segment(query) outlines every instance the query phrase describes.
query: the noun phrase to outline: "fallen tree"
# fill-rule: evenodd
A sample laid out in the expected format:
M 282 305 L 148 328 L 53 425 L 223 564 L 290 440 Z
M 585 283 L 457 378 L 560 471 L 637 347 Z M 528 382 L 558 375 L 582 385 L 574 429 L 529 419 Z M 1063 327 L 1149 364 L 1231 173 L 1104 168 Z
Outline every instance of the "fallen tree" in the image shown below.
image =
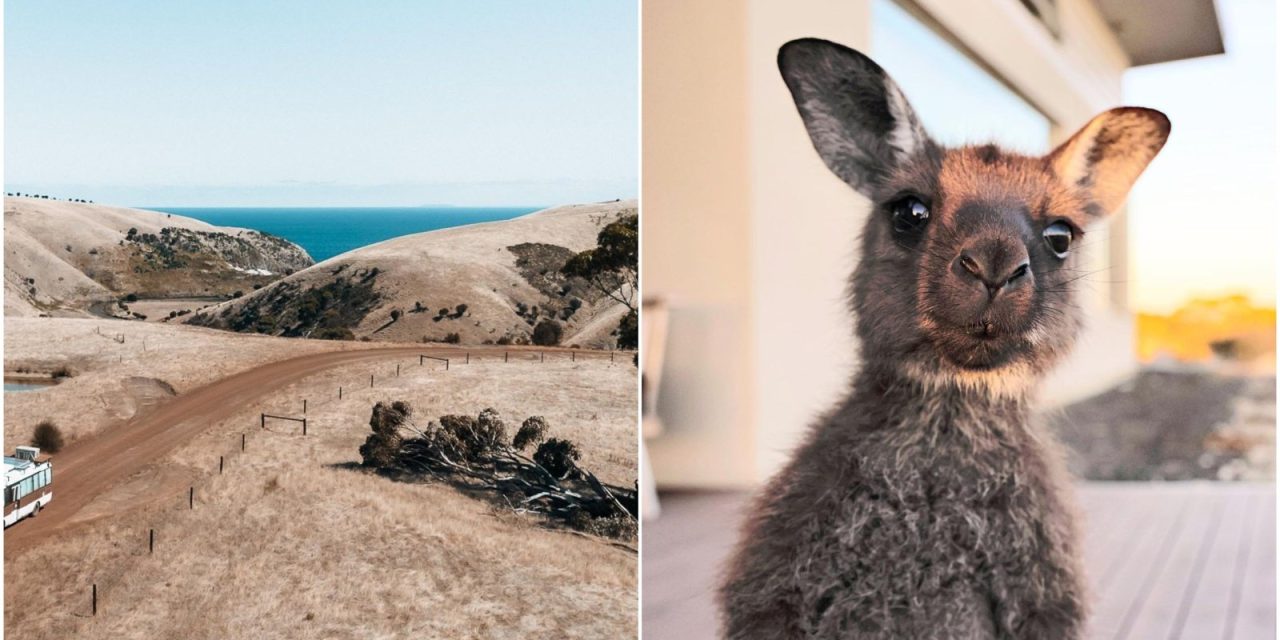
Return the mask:
M 422 428 L 413 423 L 411 406 L 401 401 L 374 405 L 370 421 L 372 432 L 360 449 L 363 465 L 393 475 L 426 476 L 459 484 L 465 488 L 489 492 L 516 512 L 543 515 L 582 530 L 617 538 L 635 537 L 638 502 L 636 490 L 607 485 L 577 463 L 581 453 L 572 441 L 546 437 L 550 427 L 540 415 L 526 419 L 513 439 L 507 436 L 507 426 L 495 409 L 484 409 L 478 416 L 446 415 Z M 534 448 L 530 456 L 524 452 Z

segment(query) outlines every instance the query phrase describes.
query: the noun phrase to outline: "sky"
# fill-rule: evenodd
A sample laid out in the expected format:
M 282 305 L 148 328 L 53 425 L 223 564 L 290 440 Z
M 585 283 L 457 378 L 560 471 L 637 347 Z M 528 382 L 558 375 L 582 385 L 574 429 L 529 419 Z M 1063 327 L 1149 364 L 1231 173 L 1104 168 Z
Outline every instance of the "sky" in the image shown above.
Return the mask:
M 35 192 L 129 206 L 284 206 L 547 205 L 635 197 L 638 192 L 638 131 L 637 8 L 635 2 L 377 2 L 254 1 L 184 2 L 62 0 L 5 3 L 5 191 Z
M 1234 292 L 1246 293 L 1256 302 L 1275 305 L 1278 200 L 1277 196 L 1276 55 L 1276 10 L 1273 0 L 1219 0 L 1217 5 L 1227 53 L 1223 55 L 1133 68 L 1126 73 L 1123 90 L 1126 103 L 1160 109 L 1169 116 L 1173 129 L 1168 143 L 1134 188 L 1129 201 L 1131 251 L 1130 292 L 1137 310 L 1166 313 L 1193 296 L 1212 297 Z

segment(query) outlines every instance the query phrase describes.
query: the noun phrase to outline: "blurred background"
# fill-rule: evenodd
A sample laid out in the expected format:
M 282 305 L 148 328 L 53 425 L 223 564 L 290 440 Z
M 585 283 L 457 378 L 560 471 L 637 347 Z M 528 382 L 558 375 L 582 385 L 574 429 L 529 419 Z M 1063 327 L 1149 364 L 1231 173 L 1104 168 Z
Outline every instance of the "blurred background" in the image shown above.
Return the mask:
M 859 360 L 844 292 L 869 204 L 831 174 L 814 151 L 775 65 L 777 47 L 790 39 L 814 35 L 868 52 L 901 86 L 931 133 L 944 144 L 992 141 L 1029 153 L 1045 153 L 1099 112 L 1124 103 L 1161 109 L 1174 123 L 1170 141 L 1137 184 L 1124 211 L 1087 233 L 1089 272 L 1083 292 L 1088 325 L 1074 354 L 1041 388 L 1045 420 L 1070 449 L 1086 517 L 1086 559 L 1099 601 L 1091 633 L 1104 638 L 1274 637 L 1275 299 L 1277 191 L 1275 5 L 1267 0 L 799 0 L 792 2 L 647 0 L 643 5 L 643 277 L 645 294 L 645 448 L 658 499 L 645 524 L 644 601 L 646 638 L 711 637 L 716 627 L 710 594 L 718 564 L 735 537 L 745 495 L 777 471 L 810 423 L 840 396 Z

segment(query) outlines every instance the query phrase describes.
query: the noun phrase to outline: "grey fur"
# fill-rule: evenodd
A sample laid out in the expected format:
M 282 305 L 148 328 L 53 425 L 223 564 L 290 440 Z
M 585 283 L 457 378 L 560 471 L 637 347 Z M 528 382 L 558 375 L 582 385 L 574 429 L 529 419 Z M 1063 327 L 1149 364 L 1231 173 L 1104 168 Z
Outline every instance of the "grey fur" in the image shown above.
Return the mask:
M 1053 220 L 1088 218 L 1091 203 L 1088 185 L 1063 184 L 1049 159 L 1017 156 L 990 146 L 945 150 L 928 140 L 912 113 L 891 114 L 893 83 L 869 58 L 819 39 L 789 42 L 780 53 L 780 66 L 816 148 L 836 174 L 871 199 L 875 208 L 863 234 L 861 260 L 850 285 L 863 361 L 846 398 L 815 424 L 791 461 L 758 495 L 719 594 L 725 631 L 731 640 L 820 638 L 987 639 L 1071 640 L 1082 636 L 1086 602 L 1069 482 L 1054 438 L 1030 423 L 1032 384 L 1070 348 L 1081 322 L 1074 300 L 1075 258 L 1055 258 L 1044 246 L 1039 232 Z M 1005 295 L 1007 310 L 990 320 L 1001 333 L 1000 352 L 975 365 L 963 350 L 997 350 L 957 329 L 955 314 L 975 298 L 949 270 L 956 252 L 979 241 L 1027 252 L 1029 285 Z M 906 242 L 892 231 L 889 214 L 904 192 L 933 203 L 936 218 L 922 237 Z M 918 143 L 909 154 L 884 140 L 893 131 L 915 131 Z M 948 195 L 944 182 L 964 179 L 963 197 Z M 957 177 L 989 174 L 992 182 Z

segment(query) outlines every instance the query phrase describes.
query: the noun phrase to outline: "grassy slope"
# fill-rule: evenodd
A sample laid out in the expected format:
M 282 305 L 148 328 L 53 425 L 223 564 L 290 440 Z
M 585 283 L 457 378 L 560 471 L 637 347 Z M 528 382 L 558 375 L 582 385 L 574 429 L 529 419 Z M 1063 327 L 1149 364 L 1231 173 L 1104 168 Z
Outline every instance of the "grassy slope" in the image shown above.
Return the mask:
M 189 218 L 149 211 L 52 200 L 5 197 L 5 316 L 34 316 L 41 313 L 84 316 L 90 302 L 115 298 L 130 292 L 146 296 L 225 295 L 273 280 L 279 276 L 254 275 L 236 269 L 266 268 L 276 272 L 306 267 L 312 261 L 299 246 L 247 230 L 214 226 Z M 149 234 L 157 240 L 150 244 L 129 240 L 128 230 L 136 229 L 138 239 Z M 163 247 L 162 230 L 168 227 L 174 235 L 173 245 Z M 166 258 L 155 250 L 174 248 L 178 248 Z
M 304 293 L 342 280 L 360 291 L 350 294 L 353 299 L 367 300 L 366 286 L 376 295 L 376 303 L 355 312 L 341 305 L 330 309 L 355 336 L 376 341 L 413 342 L 444 339 L 449 333 L 458 333 L 464 344 L 475 344 L 508 336 L 528 336 L 533 328 L 517 312 L 517 305 L 555 307 L 568 302 L 533 285 L 517 265 L 517 256 L 508 248 L 534 242 L 562 247 L 566 255 L 594 247 L 601 226 L 636 206 L 634 200 L 599 204 L 558 207 L 507 221 L 464 226 L 405 236 L 361 248 L 330 259 L 238 299 L 205 309 L 203 314 L 188 316 L 187 321 L 227 329 L 237 317 L 272 318 L 261 325 L 268 333 L 278 334 L 297 326 L 297 306 Z M 610 335 L 625 311 L 611 300 L 583 288 L 570 295 L 586 298 L 586 303 L 566 324 L 564 343 L 597 349 L 613 345 Z M 454 309 L 461 303 L 469 307 L 463 316 L 438 317 L 440 308 Z M 398 321 L 392 322 L 392 310 L 403 312 Z M 420 301 L 425 309 L 422 313 L 411 312 Z

